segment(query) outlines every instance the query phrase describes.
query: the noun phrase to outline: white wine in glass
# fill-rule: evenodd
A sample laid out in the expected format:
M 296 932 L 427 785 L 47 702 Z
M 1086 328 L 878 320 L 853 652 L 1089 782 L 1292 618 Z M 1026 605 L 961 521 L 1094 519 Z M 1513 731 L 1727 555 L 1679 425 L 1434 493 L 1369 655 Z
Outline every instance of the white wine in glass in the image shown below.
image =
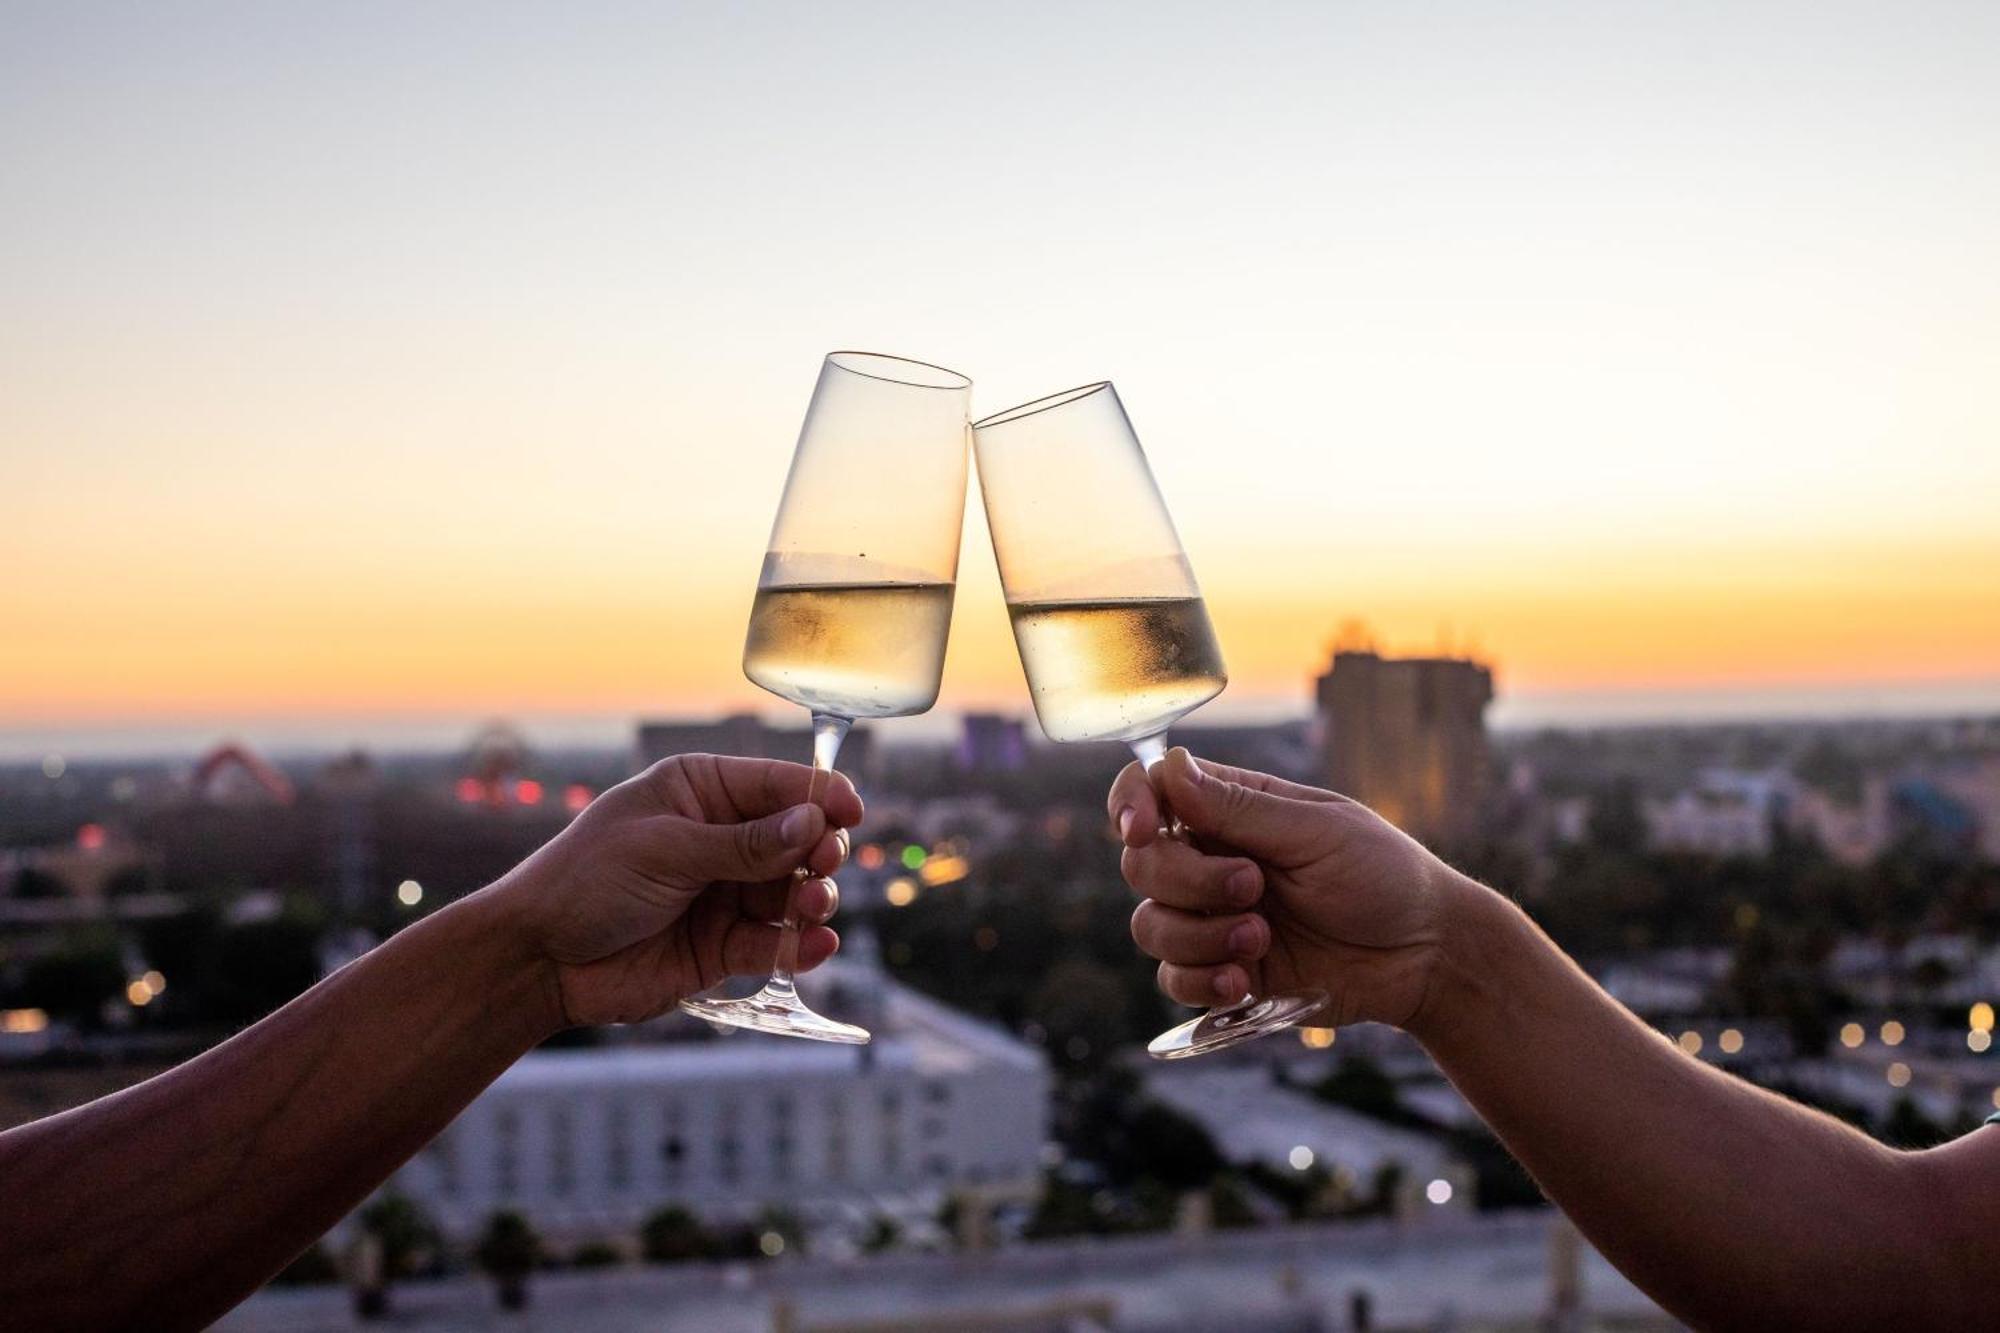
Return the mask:
M 1035 400 L 982 419 L 972 426 L 981 490 L 1015 637 L 1039 723 L 1056 742 L 1123 741 L 1149 770 L 1165 756 L 1170 725 L 1221 692 L 1228 681 L 1222 655 L 1202 597 L 1135 434 L 1110 382 L 1100 382 Z M 1243 998 L 1161 1033 L 1147 1047 L 1158 1058 L 1175 1059 L 1210 1053 L 1293 1025 L 1324 1007 L 1326 994 L 1313 990 Z M 1169 834 L 1185 836 L 1176 819 Z
M 759 589 L 753 607 L 744 657 L 745 675 L 764 689 L 814 711 L 853 719 L 901 716 L 927 711 L 938 692 L 954 593 L 951 582 L 783 586 Z
M 1173 722 L 1222 691 L 1228 679 L 1203 600 L 1197 596 L 1013 603 L 1008 610 L 1039 721 L 1054 741 L 1120 740 L 1129 742 L 1164 731 Z
M 750 681 L 812 713 L 814 778 L 808 798 L 817 801 L 852 721 L 921 714 L 937 700 L 951 614 L 967 477 L 968 377 L 939 367 L 886 355 L 843 351 L 827 355 L 796 448 L 752 608 L 742 665 Z M 697 997 L 682 1002 L 682 1009 L 717 1024 L 815 1040 L 859 1044 L 870 1041 L 867 1030 L 822 1016 L 803 1003 L 795 985 L 801 921 L 789 899 L 774 972 L 761 991 L 739 999 Z

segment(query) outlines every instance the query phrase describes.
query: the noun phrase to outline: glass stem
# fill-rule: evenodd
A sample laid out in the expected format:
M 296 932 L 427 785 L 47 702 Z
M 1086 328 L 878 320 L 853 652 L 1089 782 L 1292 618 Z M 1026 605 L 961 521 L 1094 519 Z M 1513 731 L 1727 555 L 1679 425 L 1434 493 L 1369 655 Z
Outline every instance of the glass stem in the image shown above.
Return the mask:
M 800 948 L 802 923 L 797 904 L 797 890 L 813 874 L 809 866 L 801 865 L 793 874 L 787 895 L 786 908 L 773 972 L 765 988 L 766 992 L 796 993 L 795 978 Z M 813 753 L 813 771 L 805 803 L 815 803 L 820 799 L 832 774 L 839 749 L 852 724 L 850 719 L 815 712 L 812 716 Z
M 1130 748 L 1149 775 L 1154 767 L 1165 759 L 1168 747 L 1165 730 L 1130 742 Z M 1189 836 L 1184 824 L 1166 805 L 1162 796 L 1162 810 L 1167 818 L 1166 835 L 1184 842 Z M 1210 1014 L 1231 1014 L 1254 1003 L 1254 996 L 1247 993 L 1232 1004 L 1209 1009 Z
M 1149 777 L 1156 765 L 1164 761 L 1167 753 L 1167 732 L 1163 730 L 1154 734 L 1131 741 L 1130 747 Z M 1166 829 L 1169 836 L 1184 842 L 1188 836 L 1184 825 L 1165 803 L 1164 797 L 1160 797 L 1162 810 L 1167 820 Z

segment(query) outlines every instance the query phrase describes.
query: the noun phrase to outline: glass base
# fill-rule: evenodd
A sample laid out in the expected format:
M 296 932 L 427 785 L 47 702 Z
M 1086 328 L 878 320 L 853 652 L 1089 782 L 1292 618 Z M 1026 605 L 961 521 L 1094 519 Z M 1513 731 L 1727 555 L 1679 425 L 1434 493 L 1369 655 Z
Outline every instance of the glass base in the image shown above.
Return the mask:
M 1158 1059 L 1182 1059 L 1208 1054 L 1286 1029 L 1323 1009 L 1329 997 L 1321 990 L 1302 990 L 1262 997 L 1219 1009 L 1214 1009 L 1158 1035 L 1147 1046 L 1148 1053 Z
M 794 988 L 773 982 L 753 995 L 738 999 L 690 999 L 680 1002 L 680 1009 L 717 1025 L 803 1039 L 861 1045 L 870 1043 L 873 1037 L 866 1029 L 827 1018 L 806 1007 Z

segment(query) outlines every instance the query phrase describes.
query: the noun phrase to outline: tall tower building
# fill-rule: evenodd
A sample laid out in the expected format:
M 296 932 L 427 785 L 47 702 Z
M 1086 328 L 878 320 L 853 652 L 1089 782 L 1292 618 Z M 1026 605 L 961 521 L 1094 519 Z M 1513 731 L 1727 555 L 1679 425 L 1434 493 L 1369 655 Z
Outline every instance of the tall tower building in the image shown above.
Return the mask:
M 1476 831 L 1488 780 L 1489 753 L 1483 713 L 1493 697 L 1492 675 L 1484 664 L 1458 657 L 1388 659 L 1373 651 L 1336 651 L 1329 672 L 1316 681 L 1324 741 L 1324 775 L 1331 788 L 1362 802 L 1420 840 L 1450 843 Z

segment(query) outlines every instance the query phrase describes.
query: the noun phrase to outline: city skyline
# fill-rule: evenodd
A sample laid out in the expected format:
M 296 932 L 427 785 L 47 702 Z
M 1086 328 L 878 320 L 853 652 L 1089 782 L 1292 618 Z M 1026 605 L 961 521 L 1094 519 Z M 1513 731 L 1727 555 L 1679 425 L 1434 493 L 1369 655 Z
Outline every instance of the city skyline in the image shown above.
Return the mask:
M 1216 26 L 1195 7 L 1066 15 L 1059 45 L 1025 11 L 954 18 L 879 4 L 833 15 L 795 7 L 736 17 L 617 5 L 562 17 L 523 7 L 94 15 L 25 7 L 0 20 L 0 155 L 18 199 L 0 226 L 6 443 L 0 447 L 0 754 L 161 730 L 369 734 L 495 715 L 612 720 L 780 707 L 740 679 L 741 630 L 785 466 L 821 353 L 849 345 L 926 358 L 972 374 L 977 413 L 1103 375 L 1119 383 L 1209 598 L 1233 683 L 1207 716 L 1301 712 L 1341 624 L 1363 619 L 1390 653 L 1466 647 L 1497 666 L 1496 721 L 2000 707 L 2000 536 L 1985 509 L 2000 480 L 1999 412 L 1980 388 L 2000 335 L 2000 94 L 1974 56 L 2000 39 L 1992 12 L 1945 5 L 1921 25 L 1863 6 L 1539 11 L 1536 42 L 1481 9 L 1262 10 Z M 942 711 L 1027 708 L 976 501 L 971 504 Z

